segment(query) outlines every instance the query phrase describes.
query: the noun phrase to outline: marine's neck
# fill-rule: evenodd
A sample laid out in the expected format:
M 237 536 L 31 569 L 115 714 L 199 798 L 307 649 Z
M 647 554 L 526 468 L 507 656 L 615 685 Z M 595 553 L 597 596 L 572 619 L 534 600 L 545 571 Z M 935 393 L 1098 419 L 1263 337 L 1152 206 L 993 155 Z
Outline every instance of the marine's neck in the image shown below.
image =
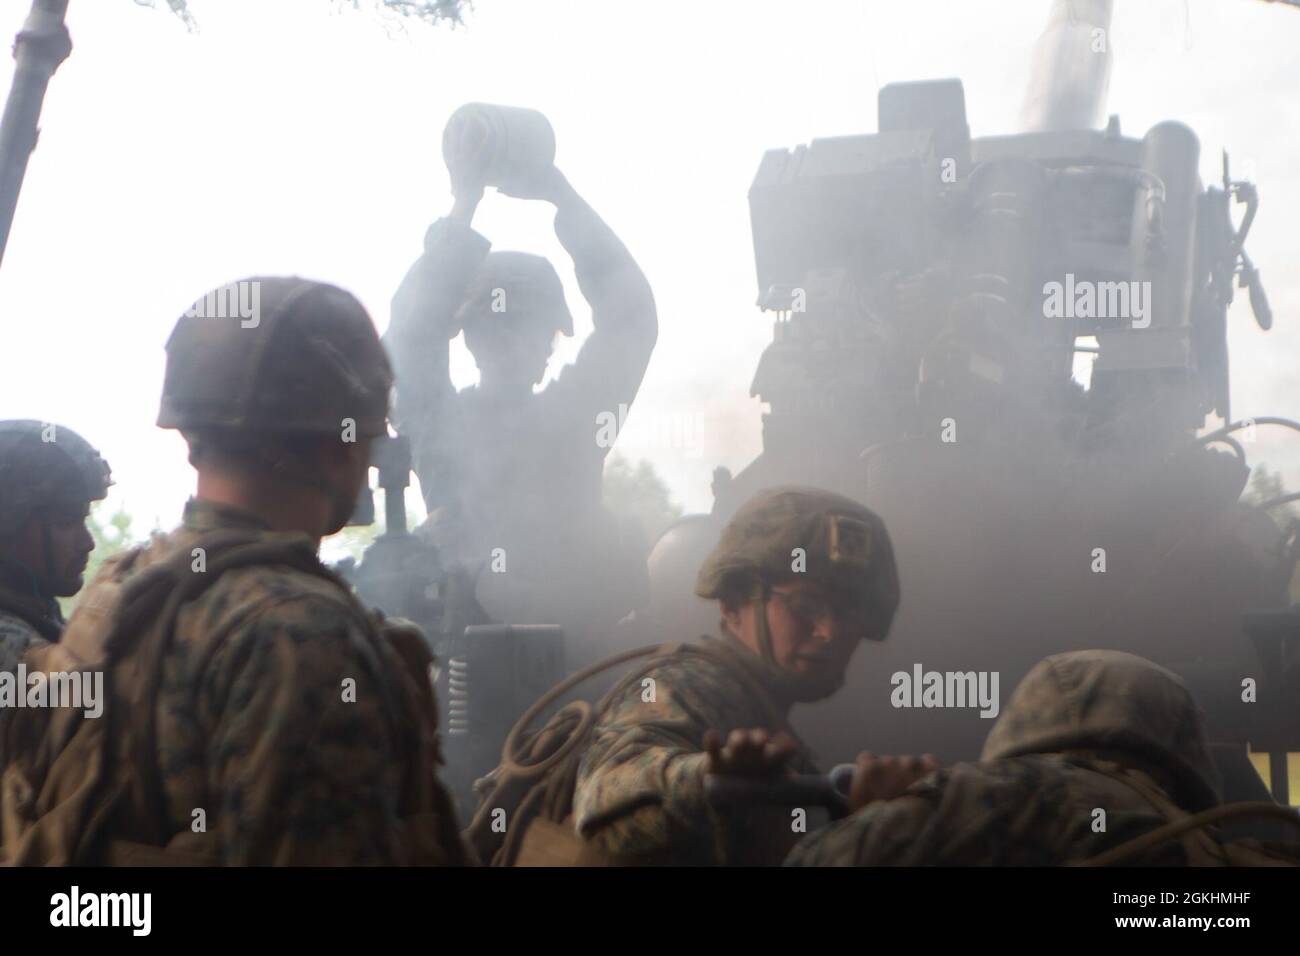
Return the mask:
M 213 469 L 199 471 L 196 495 L 198 499 L 238 509 L 260 519 L 273 531 L 302 533 L 307 535 L 318 548 L 332 514 L 330 503 L 326 497 L 314 489 L 272 478 L 266 478 Z
M 48 593 L 40 577 L 30 568 L 28 564 L 9 555 L 0 555 L 0 587 L 13 593 L 44 601 L 54 602 L 54 597 Z
M 6 556 L 0 556 L 0 609 L 15 614 L 37 629 L 47 639 L 56 641 L 64 622 L 57 600 L 51 595 L 44 592 L 37 578 L 23 563 Z

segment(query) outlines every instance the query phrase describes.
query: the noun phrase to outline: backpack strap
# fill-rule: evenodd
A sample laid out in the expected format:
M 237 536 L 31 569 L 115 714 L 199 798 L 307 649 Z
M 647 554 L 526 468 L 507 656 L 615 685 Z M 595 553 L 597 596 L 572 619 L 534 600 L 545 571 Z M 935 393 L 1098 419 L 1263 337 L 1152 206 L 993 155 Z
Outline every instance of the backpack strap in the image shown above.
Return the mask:
M 113 778 L 114 802 L 127 801 L 120 808 L 140 842 L 157 846 L 165 843 L 165 810 L 161 771 L 157 762 L 156 716 L 153 707 L 181 608 L 201 595 L 227 571 L 258 565 L 283 565 L 322 577 L 328 577 L 307 536 L 286 535 L 268 539 L 264 532 L 222 528 L 199 537 L 191 546 L 142 571 L 125 582 L 117 612 L 104 642 L 106 675 L 111 682 L 109 693 L 117 704 L 104 715 L 110 720 L 108 739 L 116 761 L 108 765 L 108 777 Z M 204 555 L 204 571 L 193 570 L 194 551 Z

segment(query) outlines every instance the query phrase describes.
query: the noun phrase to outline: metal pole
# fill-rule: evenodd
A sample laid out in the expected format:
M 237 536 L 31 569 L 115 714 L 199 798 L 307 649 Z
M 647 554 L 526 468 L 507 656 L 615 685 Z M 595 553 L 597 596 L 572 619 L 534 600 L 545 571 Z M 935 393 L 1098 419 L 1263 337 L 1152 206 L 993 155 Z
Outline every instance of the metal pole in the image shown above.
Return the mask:
M 61 62 L 70 54 L 72 44 L 65 23 L 68 0 L 33 0 L 32 8 L 22 29 L 16 36 L 13 51 L 16 64 L 14 78 L 0 122 L 0 261 L 2 261 L 29 157 L 37 143 L 39 115 L 49 80 Z

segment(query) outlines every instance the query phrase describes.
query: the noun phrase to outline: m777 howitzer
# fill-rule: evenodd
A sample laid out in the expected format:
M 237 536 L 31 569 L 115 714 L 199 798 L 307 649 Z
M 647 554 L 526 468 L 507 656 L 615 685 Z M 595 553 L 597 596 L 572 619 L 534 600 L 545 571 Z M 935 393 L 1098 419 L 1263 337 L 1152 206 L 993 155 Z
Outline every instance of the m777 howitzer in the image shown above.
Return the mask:
M 365 551 L 360 562 L 345 561 L 339 570 L 350 581 L 363 601 L 391 616 L 409 619 L 421 627 L 439 664 L 433 677 L 440 709 L 439 725 L 444 735 L 445 780 L 464 818 L 474 806 L 473 783 L 496 763 L 509 729 L 531 701 L 564 674 L 564 635 L 560 628 L 543 625 L 493 624 L 476 599 L 474 576 L 462 565 L 444 563 L 436 546 L 422 535 L 409 531 L 404 494 L 411 476 L 410 442 L 403 436 L 391 436 L 374 443 L 370 462 L 378 471 L 378 487 L 384 490 L 385 529 Z M 374 496 L 367 488 L 350 523 L 363 526 L 374 522 Z
M 443 654 L 447 637 L 462 631 L 467 625 L 487 623 L 486 614 L 474 603 L 472 582 L 468 582 L 463 569 L 445 567 L 435 546 L 420 535 L 409 531 L 404 490 L 410 485 L 411 457 L 409 441 L 403 436 L 390 436 L 377 440 L 372 447 L 371 466 L 378 470 L 378 487 L 384 491 L 385 527 L 364 553 L 360 562 L 346 561 L 339 568 L 366 602 L 390 615 L 409 619 L 423 628 L 435 654 Z M 350 525 L 367 525 L 375 523 L 374 494 L 368 487 L 362 494 Z
M 1226 158 L 1208 186 L 1201 181 L 1199 140 L 1184 124 L 1162 121 L 1137 138 L 1122 135 L 1116 116 L 1101 128 L 1033 128 L 1009 135 L 972 138 L 959 80 L 886 85 L 879 93 L 879 132 L 825 139 L 764 154 L 749 192 L 760 308 L 776 313 L 772 339 L 758 363 L 750 392 L 764 403 L 762 452 L 745 467 L 716 481 L 712 514 L 687 517 L 668 530 L 651 552 L 652 592 L 664 593 L 657 570 L 695 567 L 737 505 L 760 488 L 785 483 L 815 484 L 863 501 L 883 516 L 895 540 L 904 600 L 890 641 L 853 661 L 845 692 L 794 720 L 801 734 L 828 760 L 848 760 L 863 746 L 885 753 L 934 752 L 944 763 L 976 756 L 991 725 L 969 706 L 898 706 L 891 695 L 891 676 L 918 667 L 945 673 L 996 673 L 1007 690 L 1048 653 L 1096 647 L 1124 649 L 1181 672 L 1209 712 L 1212 739 L 1231 745 L 1240 780 L 1250 772 L 1241 724 L 1261 717 L 1240 700 L 1242 680 L 1262 667 L 1253 646 L 1235 639 L 1245 610 L 1286 606 L 1296 542 L 1265 511 L 1240 502 L 1250 474 L 1241 437 L 1262 425 L 1300 428 L 1287 418 L 1232 419 L 1226 327 L 1235 288 L 1247 288 L 1260 330 L 1274 321 L 1245 241 L 1261 205 L 1255 187 L 1232 176 Z M 1198 437 L 1214 415 L 1227 425 Z
M 1225 155 L 1221 187 L 1201 188 L 1198 138 L 1182 123 L 1160 122 L 1139 139 L 1122 136 L 1115 115 L 1105 129 L 1051 130 L 973 139 L 966 124 L 964 94 L 959 80 L 886 85 L 879 93 L 879 133 L 814 140 L 808 145 L 765 153 L 750 192 L 760 309 L 777 313 L 774 337 L 756 371 L 751 391 L 772 408 L 764 419 L 764 457 L 779 457 L 826 448 L 838 456 L 929 431 L 933 413 L 960 408 L 972 436 L 1045 426 L 1043 419 L 1076 418 L 1091 430 L 1139 413 L 1150 421 L 1133 438 L 1189 436 L 1212 411 L 1231 421 L 1225 329 L 1234 280 L 1248 289 L 1261 328 L 1273 323 L 1259 275 L 1243 248 L 1260 203 L 1253 184 L 1231 179 Z M 1069 387 L 1077 353 L 1097 355 L 1088 393 Z M 1228 219 L 1231 199 L 1246 207 L 1239 227 Z M 841 428 L 827 427 L 830 408 L 843 411 Z M 808 433 L 810 417 L 823 427 Z

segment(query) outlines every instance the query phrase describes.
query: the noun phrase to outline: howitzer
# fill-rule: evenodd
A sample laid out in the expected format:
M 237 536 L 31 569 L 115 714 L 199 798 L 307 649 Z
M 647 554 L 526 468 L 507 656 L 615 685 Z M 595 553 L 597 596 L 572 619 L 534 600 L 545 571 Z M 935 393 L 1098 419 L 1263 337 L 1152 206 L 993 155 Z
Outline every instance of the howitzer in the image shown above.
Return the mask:
M 530 705 L 565 674 L 564 631 L 555 625 L 480 625 L 467 627 L 446 643 L 446 666 L 440 670 L 437 688 L 445 734 L 446 782 L 458 804 L 461 819 L 469 820 L 479 802 L 474 784 L 497 766 L 510 729 Z
M 350 581 L 364 602 L 388 614 L 418 623 L 440 664 L 434 680 L 440 709 L 439 724 L 446 736 L 445 779 L 463 817 L 474 809 L 473 782 L 495 765 L 510 727 L 531 701 L 560 678 L 564 671 L 564 633 L 559 627 L 540 625 L 505 625 L 492 623 L 475 596 L 475 576 L 461 564 L 445 562 L 433 542 L 409 530 L 404 494 L 410 482 L 412 460 L 409 441 L 405 436 L 389 436 L 374 441 L 370 464 L 378 470 L 378 487 L 384 491 L 385 529 L 365 551 L 360 562 L 343 561 L 338 570 Z M 366 525 L 375 522 L 373 491 L 365 489 L 349 524 Z
M 434 653 L 439 653 L 446 637 L 470 623 L 486 623 L 486 615 L 472 604 L 472 587 L 467 596 L 456 569 L 445 569 L 435 545 L 408 530 L 404 492 L 410 481 L 411 456 L 409 442 L 402 436 L 387 436 L 373 442 L 370 464 L 379 471 L 378 486 L 384 491 L 385 529 L 364 552 L 360 564 L 346 559 L 337 569 L 351 582 L 365 602 L 387 614 L 412 620 L 423 629 Z M 373 492 L 367 486 L 349 523 L 356 526 L 372 524 L 375 518 Z
M 814 484 L 870 503 L 895 535 L 905 608 L 887 645 L 850 665 L 844 694 L 795 716 L 796 729 L 830 759 L 843 760 L 864 743 L 851 728 L 870 726 L 870 747 L 880 752 L 932 752 L 946 763 L 975 758 L 989 726 L 964 708 L 898 709 L 880 677 L 938 659 L 946 670 L 997 672 L 1010 688 L 1044 655 L 1089 647 L 1122 647 L 1182 674 L 1210 715 L 1211 739 L 1223 745 L 1231 799 L 1258 799 L 1263 788 L 1246 755 L 1265 710 L 1241 701 L 1241 678 L 1260 673 L 1260 660 L 1249 640 L 1232 641 L 1246 608 L 1284 607 L 1293 561 L 1268 514 L 1240 502 L 1252 469 L 1232 432 L 1259 424 L 1295 427 L 1288 419 L 1232 419 L 1226 329 L 1234 290 L 1247 289 L 1257 325 L 1267 330 L 1274 319 L 1245 243 L 1260 204 L 1256 188 L 1228 171 L 1203 184 L 1198 139 L 1184 124 L 1163 121 L 1132 137 L 1114 116 L 1100 128 L 1067 112 L 1011 135 L 972 136 L 959 80 L 890 84 L 879 91 L 877 131 L 767 151 L 749 193 L 759 307 L 777 319 L 750 388 L 765 405 L 762 454 L 716 486 L 712 514 L 681 520 L 655 548 L 651 569 L 697 566 L 736 507 L 760 488 L 783 483 Z M 691 615 L 686 602 L 665 597 L 654 613 L 674 621 Z M 1226 426 L 1198 438 L 1214 415 Z M 1089 118 L 1103 103 L 1093 96 L 1085 104 Z M 662 574 L 655 595 L 672 591 Z

